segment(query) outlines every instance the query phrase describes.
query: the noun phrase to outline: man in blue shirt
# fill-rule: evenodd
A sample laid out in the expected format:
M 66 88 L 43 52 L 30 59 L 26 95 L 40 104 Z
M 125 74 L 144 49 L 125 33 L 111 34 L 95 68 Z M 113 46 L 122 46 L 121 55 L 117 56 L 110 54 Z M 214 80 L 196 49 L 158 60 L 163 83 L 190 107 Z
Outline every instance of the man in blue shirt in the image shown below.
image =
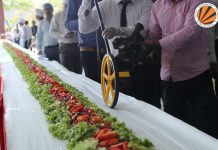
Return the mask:
M 98 71 L 97 52 L 97 46 L 100 50 L 101 49 L 104 47 L 104 42 L 100 30 L 98 30 L 98 31 L 87 34 L 82 34 L 78 32 L 79 43 L 82 65 L 84 69 L 86 77 L 87 77 L 98 82 L 100 82 L 99 72 Z M 68 0 L 67 12 L 66 17 L 65 25 L 68 30 L 73 32 L 74 31 L 78 31 L 78 16 L 77 14 L 79 9 L 82 2 L 82 0 Z M 94 6 L 94 2 L 92 0 L 92 7 Z M 98 47 L 97 44 L 97 39 L 98 41 Z

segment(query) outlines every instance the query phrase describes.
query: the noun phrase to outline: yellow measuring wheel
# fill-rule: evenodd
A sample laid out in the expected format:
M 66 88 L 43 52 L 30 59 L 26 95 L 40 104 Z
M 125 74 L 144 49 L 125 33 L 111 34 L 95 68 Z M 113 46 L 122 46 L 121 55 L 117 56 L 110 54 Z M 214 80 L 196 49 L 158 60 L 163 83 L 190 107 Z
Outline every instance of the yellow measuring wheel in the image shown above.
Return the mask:
M 102 93 L 104 101 L 107 106 L 112 108 L 116 106 L 118 100 L 119 92 L 118 87 L 119 83 L 118 78 L 118 73 L 116 69 L 117 68 L 115 60 L 113 55 L 109 54 L 106 54 L 103 59 L 101 69 L 101 79 Z

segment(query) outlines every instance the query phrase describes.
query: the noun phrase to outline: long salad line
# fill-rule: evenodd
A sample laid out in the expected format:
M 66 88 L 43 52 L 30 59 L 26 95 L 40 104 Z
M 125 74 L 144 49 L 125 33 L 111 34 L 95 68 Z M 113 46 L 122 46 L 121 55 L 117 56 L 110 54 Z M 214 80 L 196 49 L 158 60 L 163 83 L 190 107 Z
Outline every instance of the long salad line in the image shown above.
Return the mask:
M 29 57 L 28 55 L 6 42 L 3 43 L 4 47 L 9 53 L 13 59 L 17 67 L 20 71 L 23 76 L 24 80 L 29 84 L 29 89 L 32 94 L 39 102 L 43 109 L 47 119 L 49 123 L 49 131 L 56 137 L 62 140 L 68 140 L 67 148 L 70 150 L 140 150 L 153 150 L 154 148 L 151 142 L 146 139 L 142 140 L 138 138 L 134 135 L 132 131 L 126 128 L 124 123 L 119 121 L 108 113 L 105 112 L 96 105 L 88 100 L 83 94 L 75 88 L 63 82 L 55 75 L 50 72 L 45 68 Z

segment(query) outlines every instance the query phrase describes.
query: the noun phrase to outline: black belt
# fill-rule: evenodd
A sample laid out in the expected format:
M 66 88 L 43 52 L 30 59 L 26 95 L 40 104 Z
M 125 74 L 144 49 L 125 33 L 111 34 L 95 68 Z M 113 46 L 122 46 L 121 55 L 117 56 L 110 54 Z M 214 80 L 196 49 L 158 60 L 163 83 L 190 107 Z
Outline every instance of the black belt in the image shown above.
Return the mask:
M 60 45 L 56 45 L 52 46 L 47 46 L 44 48 L 49 48 L 58 47 Z
M 60 43 L 60 45 L 78 45 L 78 43 Z
M 204 83 L 205 81 L 209 79 L 210 81 L 211 77 L 210 79 L 211 74 L 210 76 L 210 71 L 208 70 L 195 77 L 194 78 L 183 81 L 179 81 L 173 82 L 172 79 L 169 81 L 161 81 L 161 85 L 164 86 L 179 87 L 192 86 L 196 85 L 200 85 Z

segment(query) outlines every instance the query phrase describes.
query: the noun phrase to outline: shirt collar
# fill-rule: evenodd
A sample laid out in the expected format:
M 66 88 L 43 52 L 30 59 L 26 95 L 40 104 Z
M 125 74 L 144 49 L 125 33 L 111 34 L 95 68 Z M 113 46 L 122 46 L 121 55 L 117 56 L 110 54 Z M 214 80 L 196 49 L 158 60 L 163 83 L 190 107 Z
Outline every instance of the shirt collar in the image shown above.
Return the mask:
M 173 4 L 172 0 L 166 0 L 166 3 L 170 6 L 172 6 L 174 3 Z M 176 0 L 176 3 L 180 1 L 183 1 L 181 0 Z
M 123 0 L 113 0 L 118 4 Z M 137 0 L 131 0 L 132 3 L 136 3 Z

